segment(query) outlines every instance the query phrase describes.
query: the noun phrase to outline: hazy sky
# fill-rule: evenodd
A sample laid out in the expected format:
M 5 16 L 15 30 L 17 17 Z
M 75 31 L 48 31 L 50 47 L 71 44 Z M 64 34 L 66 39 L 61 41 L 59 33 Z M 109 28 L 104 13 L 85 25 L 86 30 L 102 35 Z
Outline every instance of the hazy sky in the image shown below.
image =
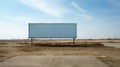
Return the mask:
M 0 39 L 19 39 L 28 38 L 28 23 L 77 23 L 78 28 L 77 31 L 78 36 L 77 38 L 85 39 L 88 38 L 120 38 L 120 0 L 0 0 Z

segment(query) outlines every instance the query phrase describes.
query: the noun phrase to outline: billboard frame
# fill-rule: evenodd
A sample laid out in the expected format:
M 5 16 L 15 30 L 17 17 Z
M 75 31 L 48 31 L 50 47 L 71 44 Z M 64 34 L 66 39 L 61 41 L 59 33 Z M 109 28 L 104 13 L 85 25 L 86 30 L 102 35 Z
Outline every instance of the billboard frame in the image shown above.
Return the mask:
M 31 41 L 31 45 L 33 45 L 34 38 L 53 38 L 51 37 L 30 37 L 30 24 L 74 24 L 75 26 L 75 37 L 52 37 L 55 38 L 73 38 L 73 45 L 75 45 L 75 43 L 77 36 L 77 23 L 29 23 L 28 26 L 28 35 L 29 33 L 28 37 L 29 37 Z

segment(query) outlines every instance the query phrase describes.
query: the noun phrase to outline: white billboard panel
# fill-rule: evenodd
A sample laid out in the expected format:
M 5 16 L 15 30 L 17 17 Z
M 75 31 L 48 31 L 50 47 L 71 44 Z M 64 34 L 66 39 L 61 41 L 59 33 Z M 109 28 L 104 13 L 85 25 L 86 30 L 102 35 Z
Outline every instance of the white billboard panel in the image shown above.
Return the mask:
M 29 23 L 29 38 L 76 38 L 77 36 L 77 29 L 76 31 L 77 27 L 77 24 L 75 23 Z

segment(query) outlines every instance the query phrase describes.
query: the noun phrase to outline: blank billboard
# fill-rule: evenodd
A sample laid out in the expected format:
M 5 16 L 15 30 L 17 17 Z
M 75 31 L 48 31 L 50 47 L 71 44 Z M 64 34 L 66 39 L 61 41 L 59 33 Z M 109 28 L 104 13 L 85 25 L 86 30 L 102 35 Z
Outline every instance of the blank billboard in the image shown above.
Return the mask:
M 75 23 L 29 23 L 29 38 L 76 38 L 77 36 L 77 29 L 76 31 L 77 27 L 77 24 Z

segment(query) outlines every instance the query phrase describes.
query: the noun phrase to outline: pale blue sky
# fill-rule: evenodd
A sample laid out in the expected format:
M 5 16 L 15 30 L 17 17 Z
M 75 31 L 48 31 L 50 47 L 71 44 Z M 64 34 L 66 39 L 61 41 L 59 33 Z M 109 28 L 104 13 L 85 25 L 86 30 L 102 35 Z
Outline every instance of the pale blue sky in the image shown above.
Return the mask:
M 78 37 L 76 37 L 81 39 L 94 38 L 120 38 L 120 0 L 0 0 L 0 39 L 21 39 L 28 38 L 28 23 L 77 23 L 78 28 L 77 31 Z

